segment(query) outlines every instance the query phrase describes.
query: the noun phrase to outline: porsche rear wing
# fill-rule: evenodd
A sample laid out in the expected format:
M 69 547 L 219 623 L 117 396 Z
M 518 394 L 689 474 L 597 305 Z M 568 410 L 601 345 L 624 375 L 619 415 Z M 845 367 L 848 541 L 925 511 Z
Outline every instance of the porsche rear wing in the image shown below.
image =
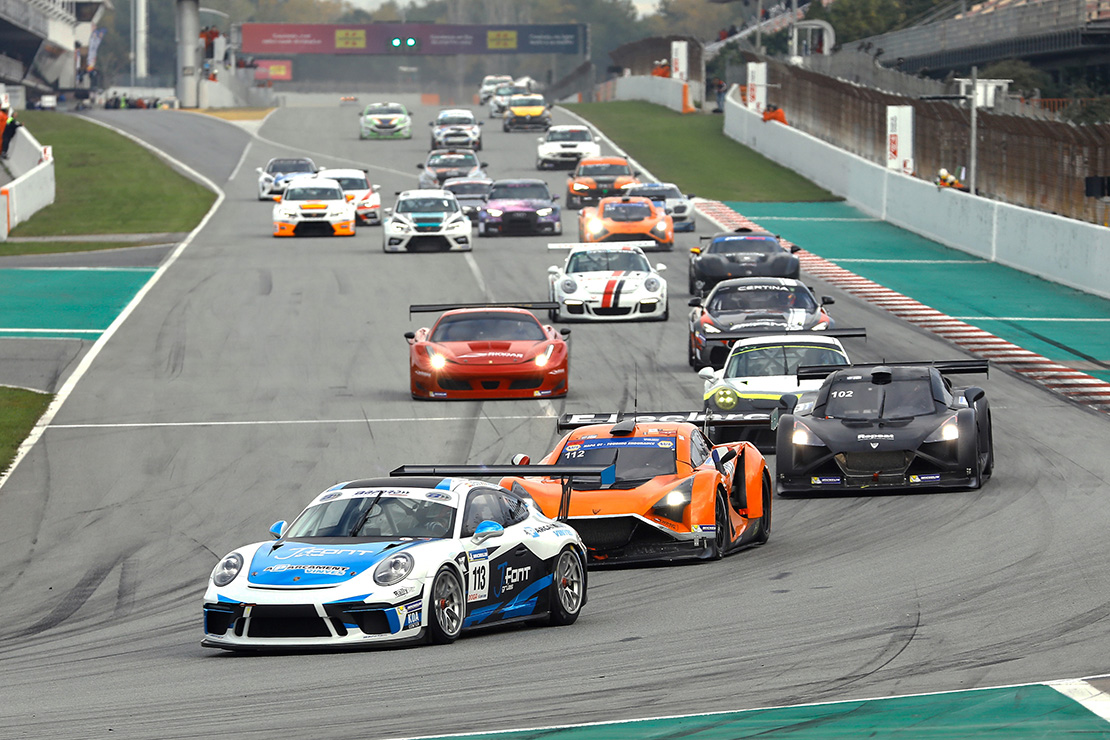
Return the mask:
M 884 367 L 902 367 L 929 366 L 933 367 L 943 374 L 948 375 L 977 374 L 989 374 L 989 362 L 985 360 L 943 360 L 941 361 L 863 363 L 844 366 L 802 366 L 798 368 L 797 375 L 798 380 L 818 380 L 823 379 L 833 372 L 841 370 L 867 370 Z
M 402 465 L 390 472 L 391 477 L 415 476 L 422 477 L 488 477 L 521 476 L 556 478 L 560 479 L 562 492 L 557 520 L 566 520 L 569 516 L 569 507 L 573 480 L 580 478 L 600 478 L 602 485 L 611 485 L 616 481 L 615 464 L 605 465 L 419 465 Z
M 700 411 L 664 412 L 626 412 L 583 414 L 564 414 L 557 420 L 557 431 L 562 432 L 594 424 L 615 424 L 621 421 L 635 420 L 636 423 L 649 423 L 653 422 L 668 423 L 689 423 L 705 427 L 748 426 L 764 426 L 770 424 L 770 411 L 777 406 L 777 402 L 768 402 L 766 412 L 760 410 L 731 413 Z M 759 405 L 752 403 L 753 408 L 759 409 Z
M 659 243 L 651 240 L 638 240 L 636 241 L 602 242 L 555 243 L 549 243 L 547 246 L 548 250 L 554 251 L 561 250 L 572 250 L 582 248 L 630 247 L 649 248 L 655 248 Z
M 553 302 L 519 301 L 515 302 L 458 303 L 444 304 L 414 304 L 409 306 L 410 319 L 413 313 L 436 312 L 441 312 L 458 309 L 480 308 L 519 308 L 529 310 L 552 310 L 560 308 L 560 304 Z
M 734 341 L 761 336 L 772 335 L 786 335 L 791 337 L 820 336 L 828 336 L 838 338 L 866 338 L 866 329 L 862 328 L 790 330 L 779 328 L 754 328 L 750 330 L 723 332 L 711 335 L 712 340 Z

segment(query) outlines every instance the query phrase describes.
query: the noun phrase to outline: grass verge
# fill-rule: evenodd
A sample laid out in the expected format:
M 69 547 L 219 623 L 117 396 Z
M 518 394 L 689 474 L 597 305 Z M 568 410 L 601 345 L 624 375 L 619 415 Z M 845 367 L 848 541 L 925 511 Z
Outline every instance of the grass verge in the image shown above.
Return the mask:
M 20 445 L 53 399 L 53 395 L 18 388 L 0 387 L 0 474 L 9 468 Z
M 12 237 L 123 233 L 186 232 L 194 228 L 215 200 L 215 194 L 173 170 L 151 152 L 114 132 L 74 116 L 42 111 L 20 111 L 19 118 L 42 144 L 52 146 L 55 158 L 56 201 L 12 231 Z M 154 110 L 147 115 L 161 115 Z
M 602 103 L 564 104 L 566 108 L 588 120 L 659 178 L 676 183 L 682 191 L 706 198 L 723 201 L 766 202 L 810 202 L 843 200 L 789 169 L 783 167 L 723 134 L 723 116 L 699 114 L 682 115 L 662 106 L 638 101 L 618 101 Z
M 14 242 L 0 242 L 0 257 L 9 256 L 36 255 L 62 253 L 70 253 L 131 247 L 148 246 L 163 243 L 158 241 L 141 241 L 135 242 L 101 241 Z

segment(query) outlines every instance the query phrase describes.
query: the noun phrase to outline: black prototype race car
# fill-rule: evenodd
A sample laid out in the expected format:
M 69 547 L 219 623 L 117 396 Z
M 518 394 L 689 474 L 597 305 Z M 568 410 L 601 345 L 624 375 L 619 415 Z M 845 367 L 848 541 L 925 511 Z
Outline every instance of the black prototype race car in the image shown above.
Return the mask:
M 814 491 L 962 488 L 977 489 L 992 473 L 994 461 L 991 415 L 985 392 L 979 387 L 955 388 L 947 376 L 989 372 L 986 360 L 956 360 L 919 363 L 893 363 L 856 365 L 840 369 L 828 367 L 799 367 L 798 380 L 826 377 L 816 394 L 785 395 L 771 421 L 776 430 L 777 484 L 780 495 Z
M 778 237 L 768 232 L 742 227 L 732 232 L 719 233 L 712 236 L 703 236 L 701 240 L 709 240 L 707 245 L 692 248 L 689 260 L 689 292 L 695 296 L 705 296 L 717 283 L 730 278 L 758 276 L 796 278 L 800 276 L 800 260 L 793 254 L 801 249 L 794 245 L 788 250 L 781 245 Z

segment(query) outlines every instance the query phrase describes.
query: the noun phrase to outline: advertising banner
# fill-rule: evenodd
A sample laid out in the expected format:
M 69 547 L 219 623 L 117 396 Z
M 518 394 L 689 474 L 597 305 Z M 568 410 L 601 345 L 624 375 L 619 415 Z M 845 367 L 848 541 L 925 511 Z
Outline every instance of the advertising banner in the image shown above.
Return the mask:
M 688 59 L 688 41 L 671 41 L 671 77 L 680 80 L 684 82 L 688 81 L 689 64 Z
M 254 79 L 259 80 L 277 80 L 288 81 L 293 79 L 292 72 L 292 60 L 284 60 L 269 59 L 265 60 L 256 60 L 257 67 L 254 74 Z
M 586 28 L 584 24 L 532 25 L 466 25 L 411 23 L 341 24 L 300 24 L 244 23 L 242 27 L 242 53 L 275 55 L 298 54 L 345 54 L 366 55 L 389 54 L 449 55 L 462 54 L 530 54 L 541 53 L 582 54 Z
M 887 150 L 886 165 L 888 169 L 912 172 L 914 155 L 913 142 L 914 110 L 912 106 L 887 106 Z
M 747 66 L 746 106 L 757 113 L 763 113 L 767 105 L 767 63 L 749 62 Z

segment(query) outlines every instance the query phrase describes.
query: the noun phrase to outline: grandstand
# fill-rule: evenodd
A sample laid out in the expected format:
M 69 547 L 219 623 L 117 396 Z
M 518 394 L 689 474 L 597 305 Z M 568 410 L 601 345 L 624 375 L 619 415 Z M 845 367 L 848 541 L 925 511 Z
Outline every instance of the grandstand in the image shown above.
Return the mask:
M 87 88 L 90 82 L 85 74 L 90 39 L 96 22 L 104 12 L 105 0 L 3 0 L 0 4 L 0 82 L 6 85 L 8 90 L 24 88 L 35 98 L 38 93 Z

